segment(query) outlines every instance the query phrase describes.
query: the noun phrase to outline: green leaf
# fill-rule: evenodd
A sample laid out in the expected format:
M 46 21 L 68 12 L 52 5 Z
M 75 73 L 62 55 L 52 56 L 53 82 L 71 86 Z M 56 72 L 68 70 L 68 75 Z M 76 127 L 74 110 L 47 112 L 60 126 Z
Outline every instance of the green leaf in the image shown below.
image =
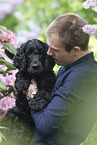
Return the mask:
M 5 32 L 9 34 L 11 33 L 6 29 L 1 26 L 0 25 L 0 29 Z
M 3 74 L 1 73 L 6 74 L 6 72 L 0 67 L 0 73 Z
M 0 58 L 0 65 L 5 65 L 5 61 L 4 58 Z
M 6 139 L 2 133 L 0 131 L 0 144 L 2 142 L 2 138 L 4 138 L 6 141 Z
M 0 131 L 0 144 L 2 141 L 2 133 Z
M 7 45 L 3 43 L 3 45 L 2 49 L 4 49 L 5 50 L 7 46 L 5 46 Z
M 5 61 L 5 64 L 8 68 L 8 70 L 16 70 L 16 67 L 12 66 L 14 65 L 10 63 L 11 62 Z
M 4 91 L 6 90 L 6 86 L 1 80 L 0 78 L 0 89 Z
M 9 85 L 7 85 L 8 88 L 9 86 L 8 91 L 9 94 L 14 91 L 14 90 L 13 86 Z
M 7 127 L 1 126 L 0 125 L 0 129 L 9 129 Z
M 16 51 L 17 51 L 16 48 L 12 44 L 8 44 L 8 43 L 3 43 L 3 46 L 2 49 L 4 49 L 6 54 L 7 53 L 9 55 L 9 52 L 11 55 L 16 55 Z M 8 57 L 9 57 L 9 56 Z
M 0 65 L 6 65 L 8 68 L 8 70 L 16 70 L 16 67 L 14 66 L 12 66 L 14 65 L 2 58 L 0 58 Z
M 13 54 L 7 49 L 5 49 L 5 54 L 12 60 L 14 56 L 14 54 Z
M 16 55 L 16 49 L 13 45 L 9 44 L 7 44 L 8 49 L 9 49 L 12 54 Z

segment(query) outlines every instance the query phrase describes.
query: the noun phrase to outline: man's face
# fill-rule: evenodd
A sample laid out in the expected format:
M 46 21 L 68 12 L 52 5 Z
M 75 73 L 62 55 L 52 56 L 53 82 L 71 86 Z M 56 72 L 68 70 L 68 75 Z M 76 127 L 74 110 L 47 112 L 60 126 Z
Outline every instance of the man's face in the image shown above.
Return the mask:
M 64 66 L 64 65 L 68 65 L 74 62 L 75 57 L 74 57 L 72 49 L 71 52 L 67 52 L 65 49 L 64 47 L 63 49 L 63 45 L 62 47 L 61 42 L 59 38 L 54 35 L 53 36 L 49 38 L 48 36 L 47 41 L 47 42 L 49 46 L 49 48 L 47 54 L 50 55 L 55 59 L 56 63 L 56 64 Z

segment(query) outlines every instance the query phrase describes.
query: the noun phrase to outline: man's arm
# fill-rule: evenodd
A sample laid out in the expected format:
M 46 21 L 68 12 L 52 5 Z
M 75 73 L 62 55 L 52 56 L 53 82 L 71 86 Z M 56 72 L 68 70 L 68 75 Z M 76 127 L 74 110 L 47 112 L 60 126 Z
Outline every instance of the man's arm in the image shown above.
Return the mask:
M 67 95 L 68 94 L 64 94 L 64 97 L 57 94 L 56 95 L 53 99 L 44 110 L 43 110 L 39 112 L 34 112 L 31 108 L 31 114 L 33 118 L 37 129 L 40 133 L 45 135 L 48 134 L 49 134 L 59 127 L 64 120 L 65 118 L 66 120 L 66 116 L 70 115 L 71 111 L 72 112 L 74 105 L 75 104 L 73 99 L 71 98 L 65 97 L 65 95 Z M 66 92 L 65 90 L 64 92 Z
M 95 92 L 97 93 L 97 88 L 96 86 L 97 84 L 93 77 L 90 75 L 89 74 L 85 75 L 81 71 L 80 77 L 78 73 L 78 76 L 74 71 L 74 75 L 73 72 L 71 76 L 69 76 L 69 77 L 58 90 L 55 91 L 53 95 L 54 98 L 52 100 L 45 109 L 39 112 L 34 112 L 31 108 L 31 114 L 33 118 L 37 129 L 40 133 L 45 135 L 48 134 L 49 134 L 59 128 L 64 121 L 70 115 L 71 115 L 74 109 L 74 107 L 76 107 L 78 101 L 79 103 L 80 99 L 84 104 L 89 105 L 88 103 L 95 97 L 96 97 L 97 94 L 94 93 Z

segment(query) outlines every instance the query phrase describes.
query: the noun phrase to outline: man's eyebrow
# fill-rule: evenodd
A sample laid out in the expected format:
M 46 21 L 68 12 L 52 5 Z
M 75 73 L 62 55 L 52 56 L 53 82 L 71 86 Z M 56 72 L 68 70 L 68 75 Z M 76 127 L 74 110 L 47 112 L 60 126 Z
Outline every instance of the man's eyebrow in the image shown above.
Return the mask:
M 52 47 L 51 47 L 48 45 L 51 49 L 56 50 Z
M 49 46 L 52 50 L 56 51 L 60 51 L 59 50 Z
M 49 45 L 48 44 L 49 48 L 50 48 L 56 51 L 60 51 L 59 50 L 54 48 Z

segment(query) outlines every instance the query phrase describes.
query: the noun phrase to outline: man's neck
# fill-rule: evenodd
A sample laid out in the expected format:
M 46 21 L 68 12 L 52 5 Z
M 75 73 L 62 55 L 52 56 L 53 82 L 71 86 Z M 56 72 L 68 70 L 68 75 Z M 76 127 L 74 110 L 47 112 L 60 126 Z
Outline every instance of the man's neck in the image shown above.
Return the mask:
M 90 51 L 88 50 L 86 51 L 81 51 L 79 57 L 80 58 L 90 53 Z
M 75 61 L 86 55 L 90 53 L 90 51 L 88 50 L 86 51 L 80 51 L 80 54 L 77 56 Z

